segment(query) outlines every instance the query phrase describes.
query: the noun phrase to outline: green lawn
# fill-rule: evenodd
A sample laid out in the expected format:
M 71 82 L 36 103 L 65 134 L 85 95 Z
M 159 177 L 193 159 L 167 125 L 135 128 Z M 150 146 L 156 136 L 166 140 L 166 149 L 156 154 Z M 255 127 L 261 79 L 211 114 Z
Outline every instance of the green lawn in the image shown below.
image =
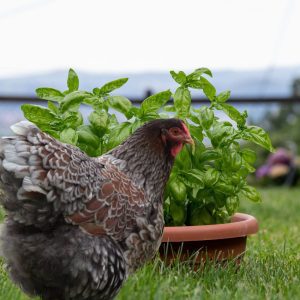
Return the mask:
M 241 266 L 237 271 L 230 263 L 228 267 L 218 268 L 208 264 L 203 270 L 196 272 L 190 271 L 186 266 L 178 265 L 172 268 L 167 268 L 157 258 L 153 263 L 146 266 L 130 278 L 124 286 L 117 299 L 140 299 L 144 300 L 153 299 L 230 299 L 300 299 L 300 189 L 285 189 L 279 188 L 261 191 L 263 195 L 263 203 L 259 205 L 250 203 L 242 203 L 241 212 L 246 212 L 255 215 L 259 221 L 260 229 L 258 234 L 248 239 L 247 252 Z M 4 271 L 0 270 L 0 299 L 13 300 L 29 299 L 24 296 L 11 284 Z

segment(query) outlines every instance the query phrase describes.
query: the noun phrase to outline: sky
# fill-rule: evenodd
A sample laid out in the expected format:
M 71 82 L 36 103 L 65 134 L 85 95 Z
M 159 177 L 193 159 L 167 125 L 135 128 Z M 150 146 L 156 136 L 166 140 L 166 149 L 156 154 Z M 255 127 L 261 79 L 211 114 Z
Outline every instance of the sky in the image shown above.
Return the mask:
M 279 66 L 289 66 L 300 65 L 300 1 L 294 0 L 155 0 L 148 1 L 137 0 L 0 0 L 0 78 L 12 77 L 27 74 L 67 69 L 71 66 L 77 70 L 99 73 L 104 72 L 115 72 L 113 73 L 164 71 L 175 69 L 189 70 L 204 66 L 213 70 L 228 69 L 261 69 Z

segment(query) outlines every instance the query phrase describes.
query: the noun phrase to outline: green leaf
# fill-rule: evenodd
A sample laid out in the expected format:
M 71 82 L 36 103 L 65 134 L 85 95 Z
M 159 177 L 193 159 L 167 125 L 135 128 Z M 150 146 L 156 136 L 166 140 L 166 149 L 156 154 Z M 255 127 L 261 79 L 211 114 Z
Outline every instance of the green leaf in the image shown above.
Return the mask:
M 236 196 L 230 196 L 232 197 L 227 197 L 226 202 L 226 208 L 229 214 L 229 215 L 233 215 L 237 210 L 239 207 L 239 202 L 240 202 L 238 197 Z
M 133 106 L 132 106 L 130 110 L 130 114 L 133 114 L 131 115 L 141 117 L 142 115 L 142 113 L 141 108 L 140 108 Z
M 205 106 L 203 106 L 199 109 L 198 114 L 200 123 L 203 128 L 207 130 L 210 128 L 214 121 L 214 113 L 212 109 Z
M 174 95 L 174 105 L 179 118 L 185 118 L 189 115 L 191 103 L 191 95 L 189 90 L 187 89 L 189 88 L 182 87 L 178 87 Z
M 164 111 L 169 112 L 176 112 L 174 105 L 165 105 L 163 108 Z
M 189 80 L 186 85 L 191 88 L 198 89 L 203 89 L 204 85 L 203 84 L 200 80 Z
M 58 102 L 62 101 L 65 95 L 58 90 L 52 88 L 42 87 L 43 88 L 38 88 L 36 89 L 36 93 L 37 97 L 42 99 L 47 100 Z
M 190 133 L 193 138 L 195 137 L 196 138 L 200 141 L 204 140 L 203 139 L 202 127 L 199 126 L 189 125 L 189 129 Z
M 206 187 L 210 187 L 214 185 L 215 185 L 218 180 L 220 176 L 220 174 L 217 170 L 213 168 L 209 168 L 205 173 L 203 179 L 204 183 Z
M 72 111 L 76 111 L 85 98 L 87 98 L 91 97 L 91 94 L 87 92 L 83 91 L 74 91 L 64 97 L 63 101 L 61 103 L 60 109 L 62 113 L 66 112 L 67 110 Z
M 79 127 L 77 131 L 78 135 L 78 142 L 81 144 L 85 145 L 86 148 L 91 147 L 95 149 L 97 149 L 99 146 L 100 140 L 98 136 L 94 133 L 90 126 L 84 125 L 83 125 Z M 85 148 L 84 151 L 86 151 Z
M 77 91 L 79 87 L 79 79 L 75 71 L 71 68 L 69 70 L 67 82 L 67 85 L 70 92 Z
M 104 95 L 108 94 L 113 91 L 123 86 L 128 80 L 128 78 L 121 78 L 107 83 L 104 85 L 98 90 L 94 89 L 98 94 L 96 95 Z
M 200 110 L 196 110 L 192 108 L 194 107 L 191 107 L 190 114 L 188 118 L 194 123 L 199 125 L 201 124 L 199 119 L 198 112 Z
M 192 188 L 197 188 L 201 189 L 204 188 L 204 183 L 203 181 L 204 173 L 197 169 L 192 169 L 188 171 L 184 171 L 180 172 L 180 177 L 184 183 L 188 186 Z
M 231 93 L 229 90 L 227 90 L 222 92 L 216 97 L 216 101 L 219 103 L 223 103 L 227 101 L 230 97 Z
M 108 139 L 107 150 L 109 150 L 117 146 L 123 142 L 131 133 L 132 129 L 132 124 L 129 122 L 125 122 L 116 126 L 110 130 Z
M 243 160 L 244 160 L 250 164 L 256 163 L 255 162 L 257 158 L 257 155 L 256 154 L 253 150 L 249 149 L 244 149 L 239 152 L 241 153 Z
M 197 69 L 187 76 L 187 79 L 188 83 L 192 81 L 199 81 L 201 78 L 203 74 L 210 75 L 208 76 L 212 77 L 212 75 L 211 71 L 207 68 L 199 68 Z
M 177 155 L 175 161 L 175 166 L 176 166 L 181 170 L 188 170 L 192 167 L 191 158 L 189 153 L 186 147 L 184 147 Z
M 213 126 L 210 130 L 209 132 L 209 136 L 211 140 L 212 145 L 215 147 L 223 147 L 227 146 L 232 143 L 235 137 L 236 132 L 231 123 L 227 122 L 215 122 Z
M 213 188 L 214 188 L 214 190 L 222 193 L 226 195 L 233 195 L 235 191 L 234 192 L 234 188 L 229 182 L 223 181 L 219 180 L 221 181 L 217 181 Z
M 204 225 L 209 225 L 215 223 L 215 220 L 206 208 L 202 206 L 203 207 L 197 207 L 192 210 L 190 214 L 190 219 L 189 221 L 191 226 Z
M 94 88 L 93 90 L 93 94 L 97 96 L 101 96 L 100 93 L 100 88 Z
M 100 111 L 93 111 L 89 116 L 89 120 L 92 126 L 95 130 L 96 134 L 100 137 L 102 137 L 105 133 L 107 130 L 109 120 L 108 113 L 104 110 Z
M 117 118 L 115 114 L 110 114 L 109 116 L 109 120 L 108 129 L 111 130 L 115 127 L 119 125 L 118 119 Z
M 237 109 L 230 105 L 225 103 L 219 103 L 217 106 L 217 108 L 222 110 L 233 120 L 239 125 L 242 126 L 244 126 L 246 122 L 246 119 L 244 115 L 240 113 Z
M 203 85 L 203 91 L 204 93 L 210 101 L 213 101 L 215 97 L 216 93 L 216 89 L 215 88 L 206 78 L 202 77 L 201 78 L 200 80 Z
M 110 107 L 124 114 L 126 117 L 128 119 L 132 117 L 132 113 L 131 110 L 132 104 L 130 100 L 125 97 L 121 96 L 109 96 L 107 99 L 109 102 Z
M 259 145 L 272 152 L 274 151 L 271 141 L 268 134 L 261 128 L 256 126 L 248 126 L 242 131 L 242 135 L 243 139 L 251 141 Z
M 254 202 L 261 202 L 261 196 L 257 190 L 253 187 L 248 185 L 244 185 L 240 192 L 243 196 L 250 200 Z
M 219 152 L 220 151 L 214 150 L 209 150 L 209 149 L 204 151 L 200 154 L 198 159 L 201 161 L 213 161 L 217 160 L 221 158 L 221 156 Z
M 99 105 L 99 103 L 103 104 L 104 100 L 105 99 L 94 96 L 89 96 L 89 97 L 84 99 L 83 102 L 83 103 L 93 107 Z
M 178 84 L 183 85 L 186 81 L 186 74 L 182 71 L 180 71 L 177 73 L 173 71 L 170 71 L 170 73 L 172 77 Z
M 144 123 L 140 121 L 142 120 L 136 119 L 132 124 L 131 129 L 131 133 L 134 133 L 136 130 L 137 129 Z
M 81 113 L 77 111 L 77 112 L 72 111 L 68 111 L 64 114 L 63 123 L 66 128 L 71 128 L 76 129 L 83 124 L 83 118 Z
M 177 178 L 175 178 L 168 183 L 168 189 L 172 196 L 176 202 L 183 202 L 186 200 L 187 194 L 187 190 L 185 184 L 182 182 Z
M 185 223 L 186 217 L 186 207 L 184 203 L 180 203 L 176 202 L 171 199 L 170 204 L 170 211 L 173 221 L 173 225 L 177 226 L 181 226 Z
M 42 106 L 36 105 L 27 104 L 23 104 L 21 107 L 22 110 L 26 119 L 32 122 L 37 125 L 47 125 L 50 129 L 50 125 L 52 122 L 56 122 L 60 123 L 61 121 L 51 110 Z
M 51 101 L 48 101 L 48 108 L 55 114 L 59 114 L 59 110 L 57 106 Z
M 166 90 L 166 91 L 161 92 L 150 96 L 144 100 L 141 104 L 141 110 L 143 115 L 148 115 L 152 113 L 156 113 L 160 108 L 170 100 L 171 94 L 170 90 Z
M 202 67 L 203 68 L 199 68 L 195 70 L 195 73 L 199 75 L 205 74 L 211 76 L 209 77 L 213 77 L 212 73 L 208 68 Z
M 78 134 L 74 129 L 70 128 L 67 128 L 60 132 L 60 141 L 61 141 L 68 144 L 76 145 L 78 140 Z
M 222 151 L 223 156 L 222 157 L 223 164 L 226 170 L 234 172 L 239 170 L 241 168 L 242 164 L 242 158 L 240 154 L 236 151 L 234 149 L 228 148 L 223 148 Z

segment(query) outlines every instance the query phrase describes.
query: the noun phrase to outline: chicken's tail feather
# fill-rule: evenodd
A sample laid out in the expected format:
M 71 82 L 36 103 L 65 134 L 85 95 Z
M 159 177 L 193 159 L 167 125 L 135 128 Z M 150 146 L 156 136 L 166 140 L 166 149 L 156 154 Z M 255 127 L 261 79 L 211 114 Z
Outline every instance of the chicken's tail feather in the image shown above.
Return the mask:
M 11 217 L 17 222 L 21 224 L 43 226 L 55 222 L 57 216 L 53 214 L 53 205 L 49 204 L 46 199 L 47 191 L 41 185 L 45 178 L 45 171 L 42 166 L 42 160 L 38 155 L 38 151 L 40 142 L 37 138 L 38 128 L 31 123 L 26 121 L 22 121 L 12 126 L 11 129 L 17 135 L 13 136 L 0 138 L 0 190 L 4 191 L 0 195 L 0 203 Z

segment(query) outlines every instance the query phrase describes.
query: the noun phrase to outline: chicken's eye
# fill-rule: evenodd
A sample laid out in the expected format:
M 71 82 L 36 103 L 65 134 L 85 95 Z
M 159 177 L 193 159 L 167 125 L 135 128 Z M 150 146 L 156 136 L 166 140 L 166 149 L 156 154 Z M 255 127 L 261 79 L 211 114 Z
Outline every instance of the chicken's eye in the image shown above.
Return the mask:
M 171 128 L 169 131 L 171 134 L 175 136 L 180 135 L 180 129 L 178 128 Z

